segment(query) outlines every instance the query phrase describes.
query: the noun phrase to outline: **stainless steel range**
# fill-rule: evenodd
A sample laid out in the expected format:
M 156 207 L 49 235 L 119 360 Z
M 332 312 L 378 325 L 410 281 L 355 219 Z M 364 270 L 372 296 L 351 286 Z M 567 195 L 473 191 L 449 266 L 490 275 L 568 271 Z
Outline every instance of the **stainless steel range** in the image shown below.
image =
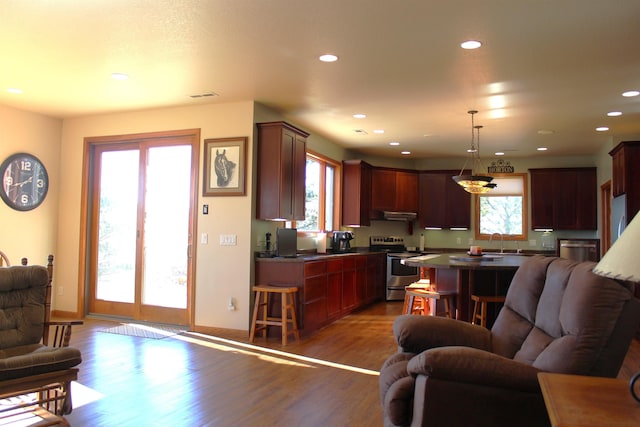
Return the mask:
M 401 263 L 402 259 L 416 256 L 419 254 L 406 252 L 403 238 L 398 236 L 370 236 L 370 250 L 387 252 L 386 301 L 404 300 L 405 292 L 404 287 L 419 280 L 419 272 L 417 267 L 410 267 Z

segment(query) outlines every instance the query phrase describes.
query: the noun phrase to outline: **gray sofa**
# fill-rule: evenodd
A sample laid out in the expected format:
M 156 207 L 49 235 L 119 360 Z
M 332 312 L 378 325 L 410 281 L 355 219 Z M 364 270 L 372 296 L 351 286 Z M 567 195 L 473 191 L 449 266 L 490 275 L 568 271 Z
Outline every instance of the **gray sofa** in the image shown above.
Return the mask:
M 590 262 L 579 263 L 559 258 L 535 256 L 526 260 L 514 276 L 504 304 L 491 330 L 456 320 L 438 317 L 405 315 L 397 318 L 393 327 L 399 350 L 385 361 L 380 373 L 380 391 L 386 426 L 492 426 L 548 426 L 549 422 L 536 375 L 541 371 L 595 376 L 616 377 L 640 322 L 640 300 L 633 298 L 633 285 L 597 276 L 591 271 L 595 264 Z

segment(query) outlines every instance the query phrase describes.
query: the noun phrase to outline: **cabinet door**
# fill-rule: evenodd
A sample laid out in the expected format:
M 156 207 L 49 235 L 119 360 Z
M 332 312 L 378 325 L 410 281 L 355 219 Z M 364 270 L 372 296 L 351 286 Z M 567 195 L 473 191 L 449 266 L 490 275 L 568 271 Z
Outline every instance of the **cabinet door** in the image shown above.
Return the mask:
M 466 191 L 452 179 L 453 174 L 446 173 L 445 178 L 445 192 L 446 196 L 445 209 L 445 218 L 444 223 L 446 228 L 470 228 L 471 220 L 471 194 Z
M 554 176 L 550 171 L 538 170 L 530 170 L 531 182 L 531 225 L 532 229 L 549 229 L 553 228 L 553 196 Z
M 342 207 L 342 225 L 349 226 L 370 226 L 371 195 L 371 166 L 364 162 L 360 161 L 343 161 L 343 184 Z
M 341 260 L 337 259 L 334 259 L 327 261 L 327 315 L 329 319 L 338 318 L 340 315 L 342 307 L 342 297 L 343 275 L 343 264 Z
M 295 133 L 293 152 L 293 157 L 292 176 L 293 180 L 292 191 L 292 209 L 293 220 L 305 220 L 306 185 L 305 181 L 306 173 L 306 137 Z
M 420 191 L 419 200 L 419 223 L 422 228 L 428 227 L 443 228 L 445 222 L 446 196 L 446 187 L 445 183 L 446 175 L 435 173 L 428 173 L 424 172 L 419 174 L 419 187 Z
M 386 169 L 374 168 L 372 172 L 372 210 L 383 211 L 391 211 L 395 210 L 396 192 L 396 171 Z
M 396 174 L 396 187 L 395 191 L 396 197 L 395 205 L 396 205 L 394 210 L 402 212 L 418 212 L 418 175 L 413 172 L 406 172 L 398 171 Z

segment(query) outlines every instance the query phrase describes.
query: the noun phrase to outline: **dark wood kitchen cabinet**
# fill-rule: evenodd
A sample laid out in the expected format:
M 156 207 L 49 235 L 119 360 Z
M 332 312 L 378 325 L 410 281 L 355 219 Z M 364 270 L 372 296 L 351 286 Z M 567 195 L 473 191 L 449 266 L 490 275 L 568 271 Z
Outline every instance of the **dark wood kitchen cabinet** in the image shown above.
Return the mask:
M 294 259 L 256 258 L 255 271 L 255 284 L 270 284 L 276 286 L 296 286 L 299 290 L 296 297 L 298 322 L 302 334 L 307 335 L 356 310 L 384 298 L 386 259 L 385 253 L 359 254 L 355 253 L 344 255 L 331 255 Z M 275 303 L 271 309 L 279 307 Z
M 257 159 L 258 163 L 257 172 L 257 204 L 256 215 L 258 219 L 271 220 L 275 219 L 298 220 L 305 220 L 305 180 L 306 158 L 306 140 L 309 134 L 285 122 L 257 123 L 258 130 Z
M 626 215 L 628 224 L 640 209 L 640 141 L 626 141 L 620 143 L 609 153 L 612 157 L 612 188 L 614 198 L 626 193 Z
M 419 176 L 419 201 L 418 218 L 420 227 L 427 227 L 447 229 L 454 228 L 470 228 L 471 222 L 471 195 L 453 181 L 452 176 L 459 174 L 459 170 L 438 170 L 434 171 L 420 171 Z
M 342 219 L 341 224 L 347 226 L 370 226 L 372 166 L 365 162 L 360 160 L 348 160 L 343 162 L 343 168 L 342 173 L 343 177 L 342 200 Z
M 418 208 L 418 174 L 414 171 L 375 167 L 372 171 L 372 185 L 371 208 L 374 213 L 373 217 L 376 218 L 379 212 L 386 211 L 409 212 L 417 212 Z
M 531 229 L 576 230 L 597 230 L 597 176 L 595 167 L 585 167 L 583 168 L 555 168 L 529 169 L 531 180 Z

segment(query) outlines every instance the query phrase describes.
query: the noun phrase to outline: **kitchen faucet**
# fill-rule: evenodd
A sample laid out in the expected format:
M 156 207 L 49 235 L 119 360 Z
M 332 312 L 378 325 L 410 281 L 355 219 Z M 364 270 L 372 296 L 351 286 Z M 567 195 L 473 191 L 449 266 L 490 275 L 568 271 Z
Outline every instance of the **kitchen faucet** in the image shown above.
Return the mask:
M 496 232 L 491 234 L 491 235 L 489 240 L 490 244 L 494 235 L 499 235 L 501 240 L 500 247 L 500 253 L 504 253 L 504 246 L 503 248 L 504 242 L 504 237 L 502 233 L 501 233 Z

